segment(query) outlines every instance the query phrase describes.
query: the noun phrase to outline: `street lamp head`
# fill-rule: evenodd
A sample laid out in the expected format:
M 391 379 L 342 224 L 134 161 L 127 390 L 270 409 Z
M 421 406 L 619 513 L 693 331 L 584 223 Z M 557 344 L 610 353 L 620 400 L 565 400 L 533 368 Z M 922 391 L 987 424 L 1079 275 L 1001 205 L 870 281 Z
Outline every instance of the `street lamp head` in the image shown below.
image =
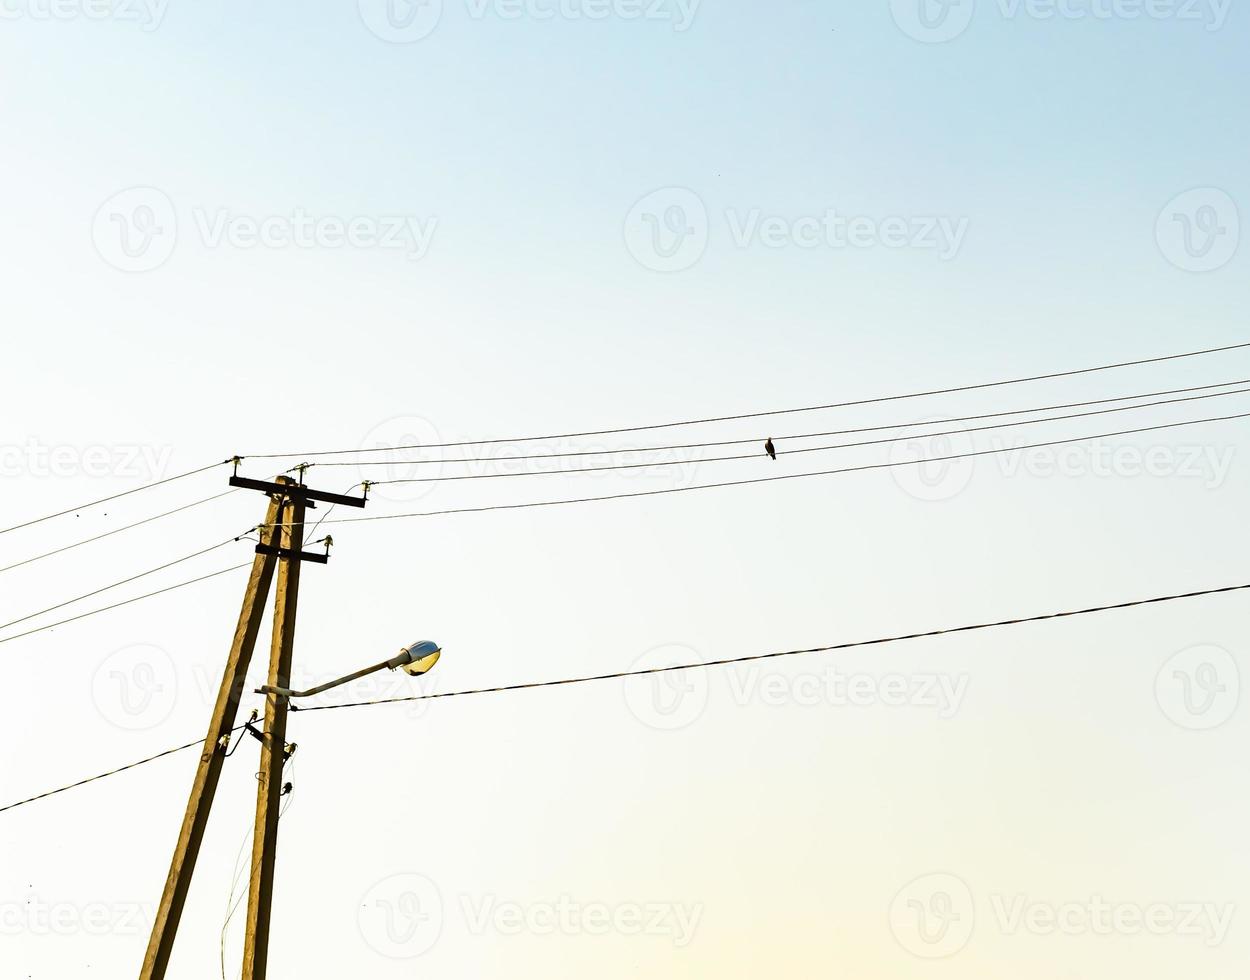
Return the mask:
M 396 659 L 398 666 L 411 676 L 420 676 L 428 672 L 438 661 L 441 655 L 441 648 L 435 643 L 431 641 L 421 641 L 404 648 Z

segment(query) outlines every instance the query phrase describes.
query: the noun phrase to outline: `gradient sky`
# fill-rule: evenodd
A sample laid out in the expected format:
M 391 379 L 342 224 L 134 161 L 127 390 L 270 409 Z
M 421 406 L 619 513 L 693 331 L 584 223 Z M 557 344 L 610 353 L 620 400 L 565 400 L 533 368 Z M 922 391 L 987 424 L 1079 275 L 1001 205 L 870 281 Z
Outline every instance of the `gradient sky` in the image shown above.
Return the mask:
M 1244 342 L 1250 286 L 1240 228 L 1250 196 L 1246 9 L 1239 2 L 891 3 L 444 0 L 428 6 L 158 3 L 4 0 L 0 28 L 5 372 L 0 454 L 7 525 L 238 454 L 284 453 L 581 431 L 809 405 L 1015 377 Z M 1074 620 L 642 681 L 294 716 L 295 790 L 282 826 L 270 976 L 677 977 L 1241 978 L 1250 955 L 1249 710 L 1240 696 L 1250 599 L 1235 595 Z M 303 570 L 296 678 L 326 680 L 429 636 L 447 651 L 430 678 L 355 685 L 326 702 L 468 688 L 817 646 L 1247 582 L 1245 419 L 927 469 L 901 469 L 575 506 L 334 525 L 334 560 Z M 0 806 L 202 735 L 243 590 L 242 572 L 18 640 L 22 630 L 250 559 L 249 543 L 236 544 L 0 633 L 6 668 Z M 192 751 L 0 816 L 0 975 L 136 976 L 196 761 Z M 666 470 L 377 488 L 368 515 L 623 493 L 1005 446 L 1250 411 L 1250 395 L 1021 429 L 787 458 L 785 434 L 938 419 L 1250 378 L 1248 351 L 986 392 L 558 445 L 562 449 L 776 436 L 783 456 Z M 242 491 L 136 531 L 0 575 L 4 623 L 230 538 L 261 520 L 264 499 Z M 226 769 L 172 966 L 179 979 L 218 978 L 223 919 L 255 800 L 254 745 L 245 741 Z M 0 537 L 0 567 L 226 489 L 221 469 Z M 381 470 L 324 467 L 309 480 L 336 492 Z M 238 973 L 242 911 L 226 933 L 228 976 Z M 301 460 L 247 461 L 260 478 Z

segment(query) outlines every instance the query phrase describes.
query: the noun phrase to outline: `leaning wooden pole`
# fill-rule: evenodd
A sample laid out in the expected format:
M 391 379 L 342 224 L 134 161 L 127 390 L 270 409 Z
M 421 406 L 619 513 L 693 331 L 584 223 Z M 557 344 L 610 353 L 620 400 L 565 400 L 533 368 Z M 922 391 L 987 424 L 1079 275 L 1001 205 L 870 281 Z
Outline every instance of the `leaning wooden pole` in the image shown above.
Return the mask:
M 264 736 L 262 744 L 249 897 L 242 980 L 262 980 L 266 978 L 280 807 L 283 794 L 283 769 L 286 758 L 286 735 L 289 701 L 285 695 L 267 694 Z M 288 499 L 281 544 L 284 553 L 279 565 L 268 686 L 289 689 L 292 665 L 306 502 L 302 495 L 294 493 Z
M 260 628 L 277 560 L 273 554 L 257 554 L 253 563 L 232 645 L 164 890 L 156 916 L 139 980 L 162 980 L 165 976 L 218 783 L 227 748 L 234 726 L 246 676 Z M 263 545 L 272 543 L 274 525 L 281 511 L 281 500 L 275 497 L 271 501 L 260 537 Z

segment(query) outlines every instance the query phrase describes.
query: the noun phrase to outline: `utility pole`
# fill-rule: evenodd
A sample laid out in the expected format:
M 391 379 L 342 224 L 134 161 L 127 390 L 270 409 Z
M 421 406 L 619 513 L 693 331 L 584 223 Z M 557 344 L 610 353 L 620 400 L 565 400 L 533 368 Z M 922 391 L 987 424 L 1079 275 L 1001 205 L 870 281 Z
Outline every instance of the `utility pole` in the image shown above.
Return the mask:
M 266 976 L 280 805 L 284 791 L 283 770 L 288 754 L 286 735 L 289 699 L 282 695 L 267 693 L 258 790 L 242 980 L 265 980 Z M 273 627 L 268 685 L 286 689 L 290 685 L 301 560 L 285 558 L 279 570 Z M 305 501 L 297 497 L 290 502 L 290 521 L 282 527 L 282 548 L 295 557 L 302 553 Z
M 229 485 L 267 493 L 270 499 L 228 660 L 140 975 L 140 980 L 164 980 L 223 764 L 235 726 L 237 712 L 276 567 L 278 580 L 269 675 L 269 685 L 288 688 L 292 664 L 300 566 L 304 562 L 328 563 L 329 544 L 324 555 L 302 551 L 306 509 L 316 507 L 315 501 L 363 508 L 367 499 L 316 491 L 284 476 L 271 483 L 237 476 L 238 458 Z M 282 767 L 289 753 L 285 744 L 288 698 L 268 694 L 263 736 L 249 725 L 247 729 L 261 741 L 262 748 L 244 967 L 245 980 L 265 978 L 276 849 L 279 798 L 283 795 Z

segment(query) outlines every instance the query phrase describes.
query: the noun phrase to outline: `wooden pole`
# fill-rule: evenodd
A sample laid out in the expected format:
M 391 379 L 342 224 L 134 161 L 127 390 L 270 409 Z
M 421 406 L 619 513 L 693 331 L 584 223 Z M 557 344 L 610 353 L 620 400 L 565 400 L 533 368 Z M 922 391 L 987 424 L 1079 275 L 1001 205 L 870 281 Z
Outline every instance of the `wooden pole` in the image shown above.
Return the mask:
M 266 702 L 265 725 L 260 767 L 243 969 L 243 980 L 266 980 L 280 805 L 283 792 L 283 773 L 289 700 L 287 696 L 268 694 Z M 287 498 L 281 545 L 289 557 L 281 557 L 279 565 L 268 685 L 289 689 L 291 674 L 306 502 L 302 495 L 294 494 Z
M 256 554 L 228 659 L 161 901 L 157 911 L 140 978 L 144 980 L 161 980 L 165 977 L 182 913 L 217 787 L 229 738 L 234 727 L 244 683 L 259 631 L 277 560 L 271 555 Z M 273 498 L 260 537 L 263 544 L 271 544 L 273 526 L 280 511 L 279 499 Z

